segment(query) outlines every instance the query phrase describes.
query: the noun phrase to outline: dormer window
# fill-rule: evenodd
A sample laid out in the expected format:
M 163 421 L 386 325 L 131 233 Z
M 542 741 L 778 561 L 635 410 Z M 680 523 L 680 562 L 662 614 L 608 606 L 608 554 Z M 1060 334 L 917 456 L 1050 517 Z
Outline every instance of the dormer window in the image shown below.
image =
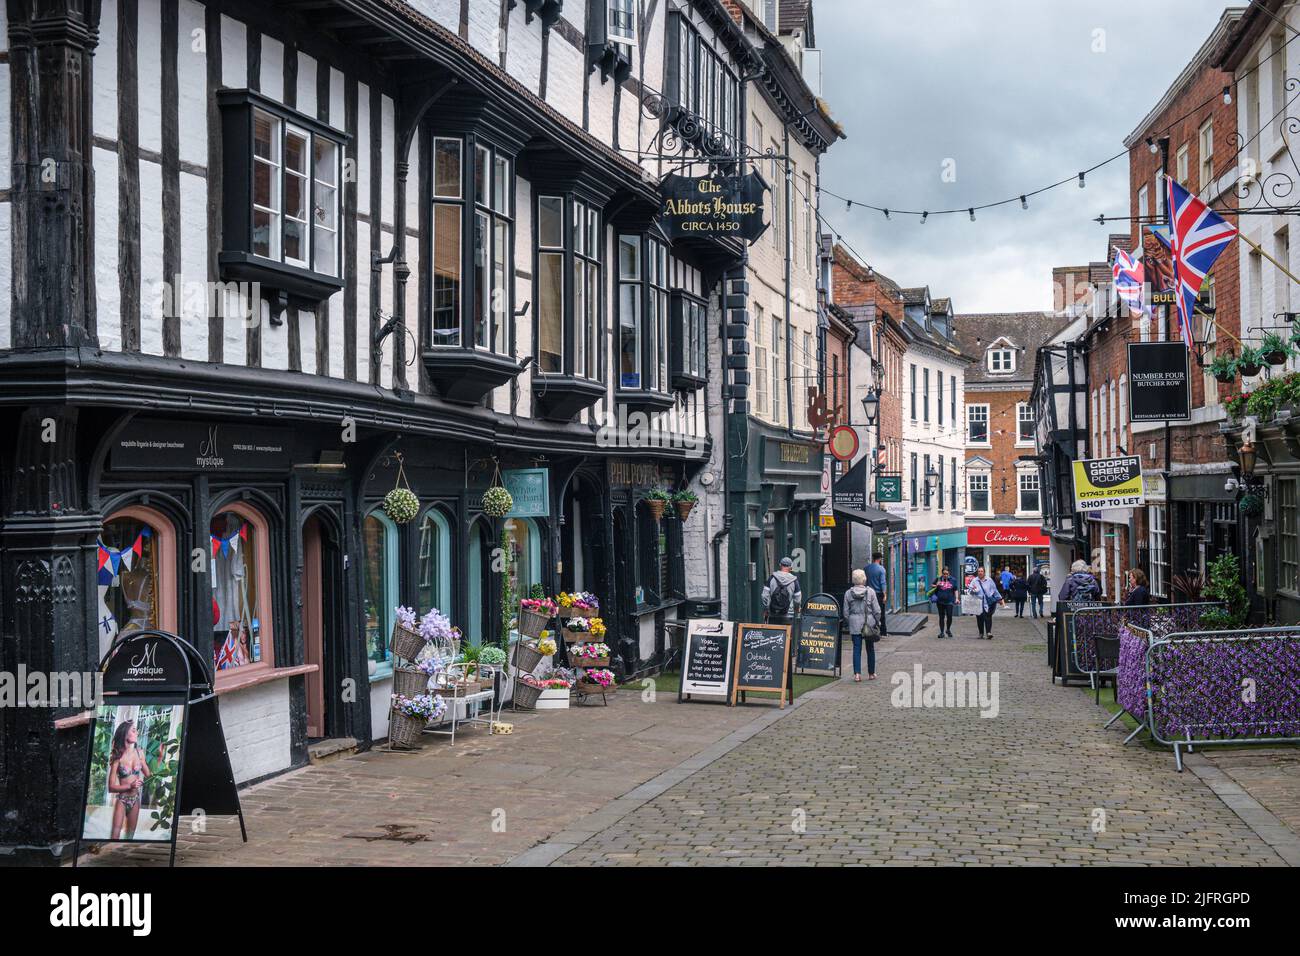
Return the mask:
M 987 367 L 989 372 L 993 374 L 1009 374 L 1015 372 L 1015 350 L 1010 348 L 996 348 L 988 350 L 987 357 Z

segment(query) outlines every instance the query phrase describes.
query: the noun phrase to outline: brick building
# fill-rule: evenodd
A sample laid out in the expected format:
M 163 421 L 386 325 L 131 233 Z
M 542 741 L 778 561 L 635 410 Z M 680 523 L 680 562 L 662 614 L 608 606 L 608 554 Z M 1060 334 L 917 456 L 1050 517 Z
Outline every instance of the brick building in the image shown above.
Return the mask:
M 975 361 L 965 372 L 965 458 L 962 490 L 965 496 L 966 554 L 994 576 L 1005 566 L 1021 577 L 1047 561 L 1048 540 L 1043 533 L 1038 470 L 1035 460 L 1035 419 L 1030 401 L 1035 357 L 1039 348 L 1069 321 L 1065 315 L 1048 311 L 960 315 L 956 317 L 958 347 Z

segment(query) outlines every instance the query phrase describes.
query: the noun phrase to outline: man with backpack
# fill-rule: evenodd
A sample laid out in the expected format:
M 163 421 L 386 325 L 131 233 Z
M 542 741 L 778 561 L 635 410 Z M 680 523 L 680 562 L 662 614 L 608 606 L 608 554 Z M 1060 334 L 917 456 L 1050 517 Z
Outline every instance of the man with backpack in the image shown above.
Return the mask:
M 792 571 L 792 560 L 788 557 L 782 557 L 778 571 L 774 572 L 763 589 L 761 598 L 767 622 L 777 624 L 793 624 L 795 616 L 802 604 L 802 594 L 797 576 Z
M 886 572 L 883 566 L 883 554 L 875 553 L 872 562 L 865 567 L 866 584 L 877 594 L 880 611 L 879 632 L 881 636 L 887 635 L 886 609 L 888 598 Z

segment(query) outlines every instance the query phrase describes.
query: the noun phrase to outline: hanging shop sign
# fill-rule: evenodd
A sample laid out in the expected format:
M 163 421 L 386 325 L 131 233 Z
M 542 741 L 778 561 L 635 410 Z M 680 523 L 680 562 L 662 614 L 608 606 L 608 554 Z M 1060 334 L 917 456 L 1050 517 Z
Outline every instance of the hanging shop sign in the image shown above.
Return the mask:
M 1073 461 L 1073 475 L 1075 511 L 1088 512 L 1103 509 L 1135 507 L 1145 502 L 1141 460 L 1137 455 L 1123 457 Z
M 902 475 L 895 475 L 877 474 L 876 479 L 876 502 L 881 503 L 902 503 Z
M 828 446 L 832 454 L 836 459 L 847 462 L 852 460 L 858 453 L 860 443 L 856 428 L 846 425 L 839 425 L 831 430 L 828 441 Z
M 513 501 L 508 517 L 550 517 L 549 498 L 549 472 L 547 468 L 529 468 L 527 469 L 508 469 L 501 471 L 502 483 L 511 496 Z
M 1050 545 L 1050 540 L 1041 528 L 1032 526 L 970 526 L 967 530 L 967 547 L 994 547 L 1001 546 L 1046 548 Z
M 660 222 L 669 239 L 737 237 L 753 242 L 762 235 L 768 225 L 764 221 L 764 183 L 755 173 L 737 176 L 684 177 L 672 173 L 663 178 L 660 188 L 662 203 Z
M 678 701 L 689 700 L 694 696 L 724 698 L 731 704 L 731 685 L 733 650 L 735 625 L 731 622 L 711 619 L 691 619 L 688 624 Z
M 868 458 L 862 458 L 856 463 L 834 484 L 833 501 L 834 507 L 862 512 L 867 508 L 867 474 L 869 463 Z
M 179 817 L 197 812 L 238 816 L 245 843 L 247 835 L 212 684 L 211 659 L 179 636 L 158 630 L 134 631 L 114 642 L 101 664 L 104 698 L 91 721 L 82 797 L 82 818 L 74 848 L 74 867 L 83 842 L 146 842 L 171 844 L 170 862 L 174 864 Z
M 158 472 L 175 471 L 226 472 L 280 472 L 291 468 L 295 448 L 292 431 L 241 424 L 202 425 L 194 423 L 137 419 L 123 429 L 112 445 L 110 462 L 112 469 Z
M 790 657 L 791 629 L 790 625 L 739 624 L 734 676 L 731 699 L 734 704 L 738 696 L 743 702 L 746 691 L 779 693 L 780 707 L 784 707 L 788 696 L 792 699 L 790 680 Z
M 1136 422 L 1159 421 L 1187 421 L 1191 418 L 1190 369 L 1189 351 L 1184 342 L 1136 342 L 1128 344 L 1128 403 L 1130 420 Z
M 818 593 L 806 601 L 801 615 L 795 649 L 796 661 L 796 670 L 815 670 L 839 673 L 841 654 L 841 618 L 839 604 L 833 596 L 825 593 Z

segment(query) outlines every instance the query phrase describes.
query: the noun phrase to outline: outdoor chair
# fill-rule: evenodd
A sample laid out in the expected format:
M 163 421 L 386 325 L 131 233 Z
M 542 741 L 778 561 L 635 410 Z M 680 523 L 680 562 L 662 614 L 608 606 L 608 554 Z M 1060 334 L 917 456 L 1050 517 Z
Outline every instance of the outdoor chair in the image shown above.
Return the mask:
M 1111 682 L 1115 701 L 1118 702 L 1118 667 L 1120 651 L 1120 640 L 1118 636 L 1104 636 L 1098 635 L 1093 638 L 1095 649 L 1097 670 L 1095 674 L 1095 701 L 1099 706 L 1102 682 L 1108 678 Z

